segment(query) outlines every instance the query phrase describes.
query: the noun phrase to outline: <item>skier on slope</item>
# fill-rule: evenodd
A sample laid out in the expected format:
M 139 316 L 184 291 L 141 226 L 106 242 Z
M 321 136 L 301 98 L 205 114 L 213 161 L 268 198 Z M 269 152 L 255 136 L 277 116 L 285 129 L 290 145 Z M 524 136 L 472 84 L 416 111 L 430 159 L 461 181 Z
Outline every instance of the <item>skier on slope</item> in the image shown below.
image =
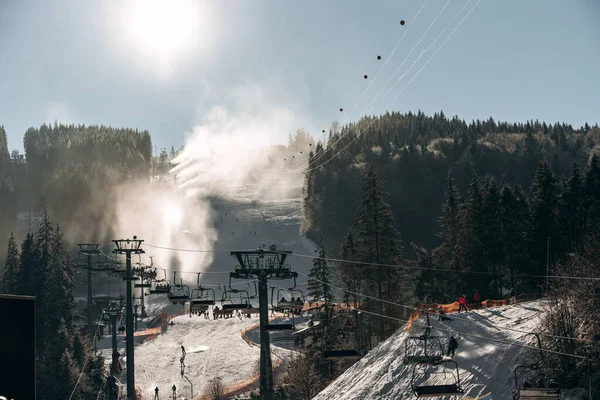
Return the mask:
M 452 321 L 452 318 L 448 317 L 444 311 L 442 307 L 440 307 L 438 313 L 438 320 L 441 321 Z
M 482 305 L 481 298 L 480 294 L 478 290 L 476 290 L 473 296 L 473 300 L 474 300 L 476 304 L 478 309 L 482 309 Z
M 455 350 L 457 349 L 458 345 L 458 343 L 456 339 L 452 336 L 451 336 L 449 341 L 448 348 L 447 356 L 450 356 L 450 353 L 453 357 L 455 354 Z
M 465 312 L 469 311 L 467 304 L 467 300 L 466 295 L 463 294 L 458 300 L 459 306 L 459 311 L 458 309 L 459 314 L 463 308 Z

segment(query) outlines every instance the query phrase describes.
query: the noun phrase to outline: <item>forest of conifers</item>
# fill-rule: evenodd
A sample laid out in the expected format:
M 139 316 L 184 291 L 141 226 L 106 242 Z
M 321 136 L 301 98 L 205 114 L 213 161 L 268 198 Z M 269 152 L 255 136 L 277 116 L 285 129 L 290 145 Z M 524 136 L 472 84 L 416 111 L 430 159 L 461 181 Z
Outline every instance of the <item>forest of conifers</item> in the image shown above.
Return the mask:
M 532 278 L 517 279 L 521 274 L 545 275 L 548 258 L 551 265 L 563 259 L 577 246 L 583 235 L 593 233 L 598 222 L 600 206 L 600 163 L 595 155 L 600 149 L 600 128 L 586 125 L 578 130 L 567 124 L 548 124 L 536 121 L 517 124 L 490 120 L 467 123 L 457 117 L 447 119 L 442 112 L 429 116 L 410 113 L 389 113 L 379 117 L 370 117 L 332 132 L 325 149 L 319 144 L 309 158 L 309 167 L 304 186 L 305 229 L 308 237 L 316 241 L 320 232 L 332 254 L 340 254 L 354 225 L 361 199 L 361 176 L 367 165 L 371 165 L 388 194 L 385 199 L 394 214 L 396 229 L 400 232 L 404 257 L 430 269 L 417 275 L 415 289 L 421 300 L 454 301 L 457 295 L 467 292 L 470 297 L 477 288 L 485 298 L 502 296 L 502 290 L 538 291 L 543 289 L 544 280 Z M 438 272 L 434 269 L 451 270 L 456 273 Z M 354 234 L 353 242 L 365 239 Z
M 24 136 L 24 157 L 15 152 L 9 155 L 5 130 L 0 126 L 0 220 L 2 228 L 0 234 L 4 243 L 14 225 L 16 209 L 41 211 L 45 201 L 56 220 L 60 222 L 67 233 L 78 234 L 79 240 L 96 240 L 113 239 L 109 232 L 101 232 L 107 237 L 98 237 L 99 231 L 93 230 L 100 222 L 110 220 L 114 207 L 114 189 L 123 182 L 149 178 L 152 154 L 151 137 L 147 131 L 99 126 L 65 125 L 55 124 L 28 129 Z

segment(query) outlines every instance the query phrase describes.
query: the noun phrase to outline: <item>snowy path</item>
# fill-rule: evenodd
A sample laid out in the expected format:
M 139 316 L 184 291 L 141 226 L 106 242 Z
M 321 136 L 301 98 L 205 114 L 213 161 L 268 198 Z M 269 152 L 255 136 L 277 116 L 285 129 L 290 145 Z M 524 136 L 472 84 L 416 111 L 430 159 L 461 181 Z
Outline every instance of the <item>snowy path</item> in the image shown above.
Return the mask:
M 194 386 L 194 395 L 198 396 L 206 391 L 207 385 L 211 379 L 220 377 L 227 386 L 252 376 L 256 372 L 259 358 L 259 348 L 250 346 L 241 339 L 240 332 L 243 328 L 258 322 L 258 318 L 241 320 L 237 318 L 214 320 L 206 320 L 202 317 L 185 315 L 173 318 L 174 326 L 170 326 L 165 334 L 152 341 L 136 347 L 135 353 L 136 375 L 136 384 L 142 388 L 145 396 L 154 396 L 154 387 L 158 386 L 161 393 L 169 393 L 173 383 L 179 388 L 178 392 L 186 396 L 190 395 L 190 386 L 187 380 L 180 376 L 181 345 L 186 348 L 185 373 Z
M 518 305 L 450 315 L 459 318 L 451 322 L 432 322 L 434 328 L 451 330 L 459 342 L 459 347 L 454 358 L 460 369 L 461 384 L 467 397 L 476 398 L 491 392 L 493 400 L 505 400 L 512 399 L 514 384 L 513 372 L 517 355 L 524 349 L 460 334 L 465 333 L 510 343 L 532 345 L 532 335 L 499 329 L 497 327 L 509 328 L 529 332 L 533 330 L 538 319 L 536 318 L 542 310 L 543 300 Z M 412 366 L 404 366 L 403 361 L 407 334 L 402 327 L 399 331 L 360 360 L 317 396 L 314 400 L 389 399 L 411 399 L 415 397 L 411 389 Z M 426 378 L 420 373 L 416 376 L 420 382 L 443 384 L 454 383 L 450 374 L 431 374 Z M 452 333 L 434 329 L 432 335 L 443 337 L 442 343 L 447 349 L 447 339 Z M 416 336 L 420 335 L 421 326 L 415 324 L 411 333 Z M 443 397 L 448 400 L 453 397 Z

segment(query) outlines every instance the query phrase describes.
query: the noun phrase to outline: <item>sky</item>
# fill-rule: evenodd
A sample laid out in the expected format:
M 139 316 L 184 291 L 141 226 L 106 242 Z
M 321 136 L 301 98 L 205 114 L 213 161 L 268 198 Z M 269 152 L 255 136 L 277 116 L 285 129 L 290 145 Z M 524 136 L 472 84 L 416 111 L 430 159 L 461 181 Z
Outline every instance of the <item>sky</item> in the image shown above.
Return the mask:
M 384 0 L 369 2 L 357 0 L 308 0 L 301 2 L 266 0 L 209 1 L 109 0 L 100 2 L 67 0 L 56 2 L 37 0 L 23 2 L 0 0 L 0 124 L 6 128 L 10 149 L 22 149 L 25 130 L 46 122 L 100 124 L 149 130 L 156 148 L 180 147 L 196 128 L 218 113 L 258 115 L 275 120 L 269 141 L 286 143 L 289 134 L 302 127 L 317 137 L 335 121 L 345 123 L 356 120 L 366 113 L 423 111 L 428 115 L 440 110 L 465 119 L 528 120 L 562 121 L 576 125 L 600 123 L 600 2 L 596 0 Z

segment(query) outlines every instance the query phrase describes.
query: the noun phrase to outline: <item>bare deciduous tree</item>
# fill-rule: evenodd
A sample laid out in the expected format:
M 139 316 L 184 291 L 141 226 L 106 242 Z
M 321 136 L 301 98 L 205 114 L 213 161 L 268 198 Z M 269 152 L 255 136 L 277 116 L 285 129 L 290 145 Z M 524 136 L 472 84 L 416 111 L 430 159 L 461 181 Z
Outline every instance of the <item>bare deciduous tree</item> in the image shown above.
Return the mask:
M 224 400 L 225 398 L 225 387 L 221 379 L 222 378 L 214 378 L 216 379 L 212 379 L 209 383 L 208 391 L 208 395 L 211 400 Z

